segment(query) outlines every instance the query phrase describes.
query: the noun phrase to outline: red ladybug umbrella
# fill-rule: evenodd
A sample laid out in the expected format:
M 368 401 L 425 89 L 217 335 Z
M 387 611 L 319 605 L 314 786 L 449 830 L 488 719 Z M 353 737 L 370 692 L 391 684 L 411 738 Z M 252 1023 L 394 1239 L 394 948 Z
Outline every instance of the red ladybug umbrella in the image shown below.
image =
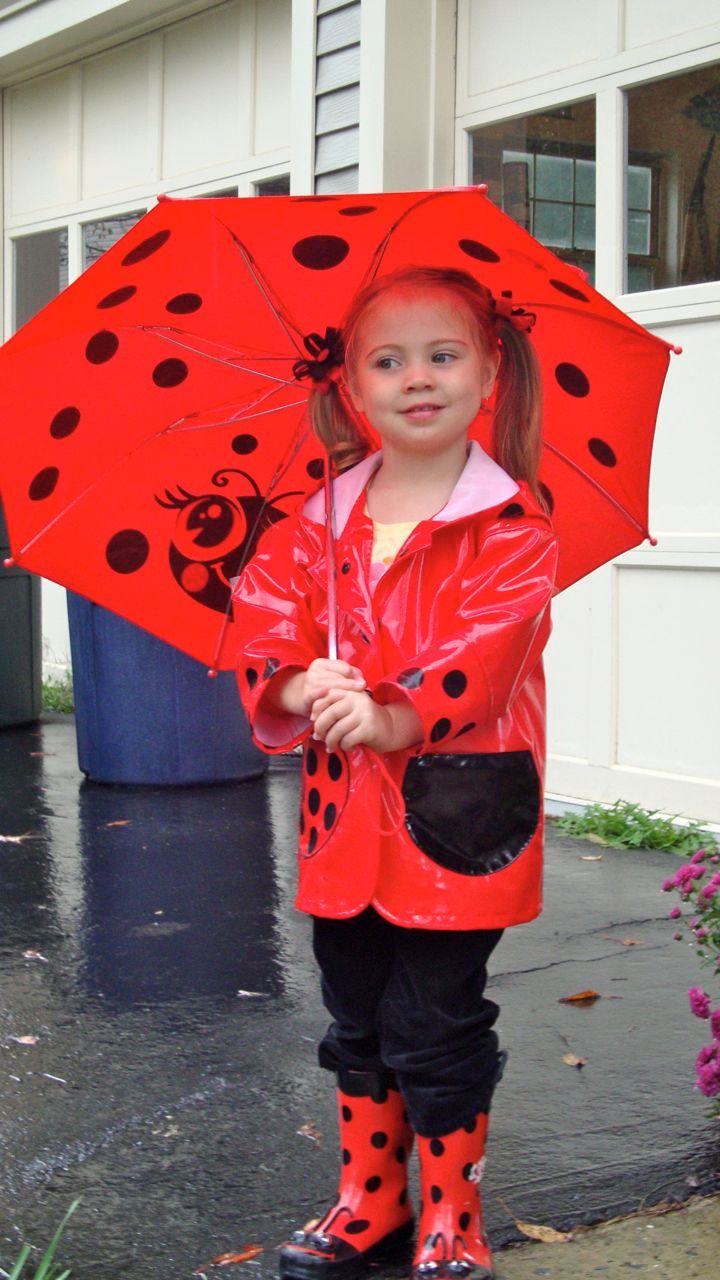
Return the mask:
M 305 490 L 323 475 L 322 451 L 307 429 L 304 409 L 314 369 L 352 297 L 370 278 L 412 263 L 468 270 L 508 306 L 525 308 L 537 318 L 531 334 L 543 372 L 545 440 L 541 481 L 561 542 L 559 589 L 646 538 L 649 470 L 654 426 L 670 348 L 629 319 L 491 203 L 481 187 L 438 192 L 262 199 L 163 200 L 78 280 L 18 332 L 0 352 L 3 458 L 0 479 L 14 562 L 87 596 L 203 661 L 230 668 L 234 655 L 222 645 L 231 578 L 254 549 L 262 530 L 289 514 Z

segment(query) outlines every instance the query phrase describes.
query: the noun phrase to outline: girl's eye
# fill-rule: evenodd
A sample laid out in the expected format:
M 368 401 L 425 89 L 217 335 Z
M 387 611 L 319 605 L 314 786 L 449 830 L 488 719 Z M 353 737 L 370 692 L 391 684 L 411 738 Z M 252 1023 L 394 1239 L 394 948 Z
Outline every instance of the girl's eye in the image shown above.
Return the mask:
M 390 369 L 397 366 L 397 360 L 393 357 L 387 356 L 385 357 L 380 357 L 377 362 L 376 367 L 383 369 Z
M 445 351 L 435 352 L 433 359 L 433 363 L 443 363 L 441 364 L 452 362 L 455 358 L 454 353 Z

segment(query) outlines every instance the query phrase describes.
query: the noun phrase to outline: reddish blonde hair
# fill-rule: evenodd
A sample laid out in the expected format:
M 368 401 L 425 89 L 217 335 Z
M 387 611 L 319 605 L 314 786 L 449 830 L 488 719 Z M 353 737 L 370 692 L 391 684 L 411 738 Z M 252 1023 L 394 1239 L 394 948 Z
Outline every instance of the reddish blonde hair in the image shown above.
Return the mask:
M 516 480 L 526 482 L 540 502 L 538 475 L 542 445 L 541 405 L 541 379 L 536 354 L 527 334 L 497 312 L 492 292 L 463 270 L 426 267 L 406 267 L 376 278 L 352 300 L 342 325 L 346 371 L 352 369 L 356 341 L 361 324 L 373 306 L 392 290 L 437 291 L 453 296 L 469 315 L 480 345 L 489 356 L 501 352 L 494 396 L 492 431 L 493 455 L 501 467 Z M 338 470 L 343 470 L 361 460 L 373 448 L 361 421 L 352 409 L 345 390 L 331 379 L 327 391 L 311 390 L 308 412 L 313 429 L 335 461 Z

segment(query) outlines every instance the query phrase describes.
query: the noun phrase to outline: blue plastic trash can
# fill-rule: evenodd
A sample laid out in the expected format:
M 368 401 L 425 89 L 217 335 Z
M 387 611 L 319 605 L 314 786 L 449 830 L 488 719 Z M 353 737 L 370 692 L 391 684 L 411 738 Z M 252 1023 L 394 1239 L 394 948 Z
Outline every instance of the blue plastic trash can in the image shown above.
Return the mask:
M 90 780 L 108 783 L 169 785 L 192 785 L 251 778 L 263 774 L 268 758 L 253 745 L 240 702 L 234 672 L 225 671 L 210 679 L 205 666 L 125 620 L 78 595 L 68 592 L 68 613 L 71 645 L 79 768 Z

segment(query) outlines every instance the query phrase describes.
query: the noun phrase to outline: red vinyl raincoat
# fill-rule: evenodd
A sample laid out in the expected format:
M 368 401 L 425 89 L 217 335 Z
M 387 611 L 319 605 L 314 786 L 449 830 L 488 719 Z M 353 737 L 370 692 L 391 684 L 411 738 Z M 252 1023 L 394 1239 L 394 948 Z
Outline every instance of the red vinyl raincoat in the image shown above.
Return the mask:
M 267 752 L 281 752 L 304 742 L 302 807 L 300 820 L 298 909 L 317 915 L 343 919 L 370 906 L 396 925 L 442 929 L 493 929 L 532 919 L 541 908 L 545 715 L 542 652 L 550 631 L 549 609 L 558 551 L 551 523 L 524 485 L 518 485 L 473 441 L 464 470 L 446 506 L 431 519 L 419 522 L 371 596 L 368 583 L 373 524 L 365 512 L 365 488 L 382 455 L 373 454 L 334 481 L 339 657 L 362 669 L 370 693 L 380 703 L 409 700 L 423 725 L 423 742 L 379 758 L 364 748 L 328 753 L 322 742 L 312 740 L 310 721 L 276 710 L 265 695 L 272 677 L 327 655 L 327 586 L 323 491 L 313 494 L 296 514 L 272 528 L 234 588 L 239 688 L 256 743 Z M 382 763 L 402 791 L 406 813 L 399 823 Z

